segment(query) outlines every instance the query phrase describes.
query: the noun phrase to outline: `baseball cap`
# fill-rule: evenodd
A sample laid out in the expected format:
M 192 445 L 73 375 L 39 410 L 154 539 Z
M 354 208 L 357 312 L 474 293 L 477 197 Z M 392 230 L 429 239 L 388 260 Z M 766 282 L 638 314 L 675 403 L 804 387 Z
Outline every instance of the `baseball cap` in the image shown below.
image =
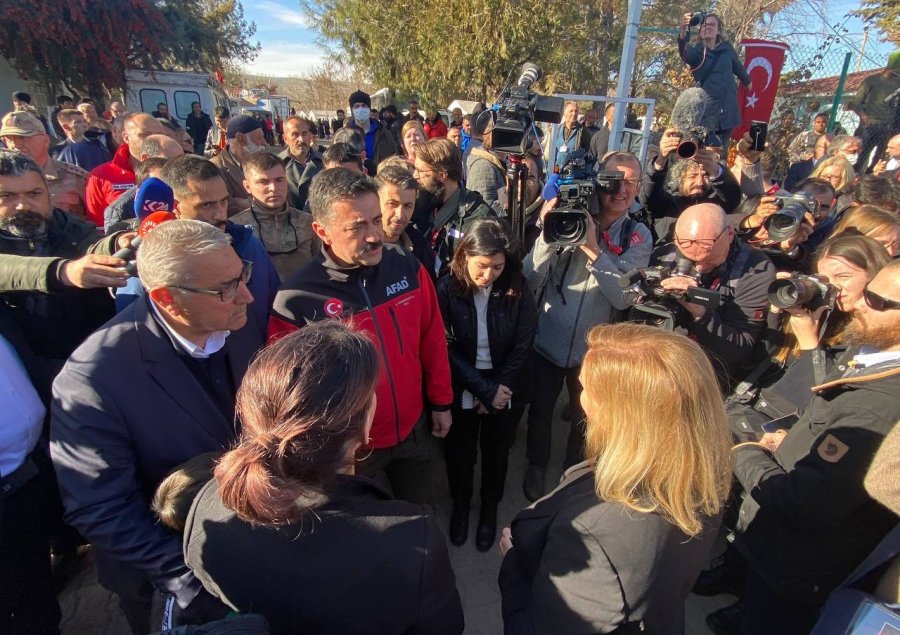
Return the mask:
M 35 136 L 39 134 L 46 134 L 46 130 L 41 122 L 31 113 L 24 111 L 13 111 L 5 115 L 2 119 L 2 127 L 0 127 L 0 137 L 7 136 L 17 136 L 28 137 Z
M 238 133 L 246 134 L 262 128 L 262 123 L 253 117 L 245 115 L 239 115 L 231 117 L 227 125 L 226 134 L 226 139 L 234 139 Z

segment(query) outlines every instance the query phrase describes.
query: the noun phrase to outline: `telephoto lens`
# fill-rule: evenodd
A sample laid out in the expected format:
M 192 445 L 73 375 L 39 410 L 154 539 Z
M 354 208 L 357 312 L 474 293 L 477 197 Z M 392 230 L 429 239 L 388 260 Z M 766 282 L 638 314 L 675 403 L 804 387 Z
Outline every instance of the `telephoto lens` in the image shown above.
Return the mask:
M 579 246 L 586 243 L 589 224 L 586 212 L 580 210 L 571 209 L 567 210 L 558 210 L 547 213 L 544 220 L 543 231 L 544 240 L 548 244 L 558 244 L 568 246 Z
M 833 306 L 836 295 L 836 289 L 828 283 L 827 279 L 794 273 L 790 278 L 778 279 L 771 284 L 768 290 L 768 300 L 772 305 L 781 309 L 787 309 L 797 307 L 804 307 L 810 310 L 814 310 L 824 305 Z

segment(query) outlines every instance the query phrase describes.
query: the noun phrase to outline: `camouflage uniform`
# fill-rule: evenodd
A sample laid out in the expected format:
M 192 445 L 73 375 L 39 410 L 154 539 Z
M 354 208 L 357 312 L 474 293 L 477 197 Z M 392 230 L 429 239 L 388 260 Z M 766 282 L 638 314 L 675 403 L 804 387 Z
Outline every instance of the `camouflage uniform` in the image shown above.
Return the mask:
M 85 199 L 85 191 L 88 172 L 76 166 L 51 158 L 43 168 L 49 188 L 52 206 L 82 218 L 86 218 Z

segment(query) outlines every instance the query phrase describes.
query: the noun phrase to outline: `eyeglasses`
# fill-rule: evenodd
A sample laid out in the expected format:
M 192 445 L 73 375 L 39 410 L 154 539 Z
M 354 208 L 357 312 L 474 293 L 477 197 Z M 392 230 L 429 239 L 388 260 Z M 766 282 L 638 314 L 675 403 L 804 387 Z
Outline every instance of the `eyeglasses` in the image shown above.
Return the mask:
M 422 175 L 436 172 L 436 170 L 434 169 L 426 169 L 422 170 L 414 167 L 413 171 L 413 175 L 419 174 Z
M 696 246 L 703 247 L 708 249 L 713 247 L 727 230 L 729 225 L 726 226 L 719 235 L 712 239 L 683 239 L 679 238 L 675 235 L 674 239 L 678 246 L 682 249 L 690 248 L 696 245 Z
M 867 306 L 876 311 L 896 310 L 900 309 L 900 301 L 887 299 L 874 293 L 867 288 L 863 289 L 863 296 Z
M 243 268 L 239 277 L 225 283 L 221 289 L 208 289 L 171 285 L 171 287 L 185 291 L 209 295 L 218 295 L 223 303 L 226 303 L 233 300 L 236 296 L 241 283 L 248 284 L 251 278 L 253 265 L 252 261 L 242 260 Z

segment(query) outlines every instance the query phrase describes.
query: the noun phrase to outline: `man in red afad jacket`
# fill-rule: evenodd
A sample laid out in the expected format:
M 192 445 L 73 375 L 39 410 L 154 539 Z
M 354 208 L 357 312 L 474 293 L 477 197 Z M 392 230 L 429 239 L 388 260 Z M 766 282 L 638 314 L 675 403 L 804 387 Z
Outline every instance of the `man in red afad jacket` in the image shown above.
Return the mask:
M 269 325 L 270 336 L 276 337 L 318 319 L 341 319 L 370 334 L 381 353 L 382 370 L 376 392 L 377 405 L 369 444 L 373 453 L 358 465 L 361 473 L 389 483 L 396 497 L 419 503 L 431 501 L 432 442 L 426 426 L 426 398 L 431 415 L 431 435 L 445 437 L 451 425 L 450 409 L 453 399 L 446 340 L 436 294 L 429 275 L 414 256 L 392 245 L 384 245 L 377 185 L 370 178 L 348 169 L 334 168 L 320 173 L 312 183 L 309 200 L 313 216 L 313 228 L 323 245 L 322 252 L 285 282 L 276 297 Z
M 85 197 L 85 204 L 88 218 L 100 227 L 104 227 L 104 212 L 107 206 L 122 194 L 135 185 L 135 169 L 142 161 L 139 151 L 142 141 L 152 134 L 166 134 L 161 124 L 148 113 L 139 112 L 126 115 L 124 119 L 123 140 L 111 161 L 98 166 L 91 171 L 87 181 Z

